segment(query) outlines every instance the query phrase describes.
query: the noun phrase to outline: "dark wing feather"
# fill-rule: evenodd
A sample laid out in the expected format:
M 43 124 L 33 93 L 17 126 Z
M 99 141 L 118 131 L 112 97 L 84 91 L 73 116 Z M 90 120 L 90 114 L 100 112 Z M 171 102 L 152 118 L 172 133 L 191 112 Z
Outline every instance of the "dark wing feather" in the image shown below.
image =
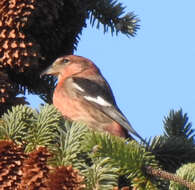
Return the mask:
M 109 117 L 118 123 L 131 133 L 135 135 L 143 141 L 144 141 L 140 135 L 133 129 L 131 125 L 126 118 L 122 113 L 116 104 L 115 99 L 113 95 L 112 91 L 109 85 L 104 81 L 106 80 L 98 81 L 98 82 L 91 80 L 85 78 L 73 77 L 73 82 L 77 85 L 82 89 L 85 91 L 79 91 L 79 92 L 83 97 L 83 99 L 86 96 L 94 98 L 100 97 L 110 104 L 110 106 L 103 106 L 93 101 L 89 101 L 85 98 L 85 100 L 92 104 L 100 110 Z
M 115 106 L 116 104 L 115 99 L 113 95 L 112 91 L 108 85 L 108 84 L 102 81 L 98 81 L 100 82 L 99 84 L 94 81 L 85 78 L 73 77 L 72 78 L 74 83 L 76 84 L 83 89 L 84 89 L 85 93 L 84 95 L 86 95 L 96 98 L 94 97 L 100 96 L 106 100 L 109 103 Z

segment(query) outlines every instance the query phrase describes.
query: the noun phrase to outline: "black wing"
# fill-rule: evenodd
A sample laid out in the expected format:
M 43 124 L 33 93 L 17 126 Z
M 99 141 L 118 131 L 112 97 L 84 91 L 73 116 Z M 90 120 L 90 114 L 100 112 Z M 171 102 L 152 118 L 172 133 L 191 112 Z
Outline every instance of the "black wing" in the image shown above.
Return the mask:
M 116 106 L 115 98 L 114 97 L 112 91 L 110 87 L 107 83 L 103 82 L 103 81 L 99 84 L 94 81 L 84 78 L 73 77 L 73 82 L 83 89 L 85 91 L 85 95 L 96 98 L 98 96 L 102 97 L 104 99 L 109 103 L 115 106 Z
M 73 83 L 78 87 L 77 89 L 84 99 L 89 102 L 95 106 L 105 114 L 112 119 L 118 123 L 131 133 L 135 135 L 143 141 L 144 141 L 140 135 L 133 129 L 131 125 L 126 118 L 122 113 L 116 104 L 112 91 L 109 85 L 104 81 L 103 80 L 98 83 L 95 81 L 84 78 L 73 77 Z

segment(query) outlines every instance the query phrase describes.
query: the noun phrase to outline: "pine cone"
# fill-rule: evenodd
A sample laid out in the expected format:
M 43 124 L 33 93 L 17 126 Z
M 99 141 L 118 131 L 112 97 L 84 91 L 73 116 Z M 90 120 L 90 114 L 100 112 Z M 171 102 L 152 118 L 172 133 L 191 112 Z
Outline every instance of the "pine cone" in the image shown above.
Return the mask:
M 21 180 L 22 174 L 21 168 L 23 161 L 26 157 L 21 147 L 17 146 L 11 141 L 9 141 L 1 140 L 0 143 L 0 186 L 0 190 L 12 190 L 16 189 L 17 185 L 19 184 Z
M 13 85 L 22 87 L 32 93 L 38 94 L 44 97 L 47 97 L 48 102 L 51 102 L 51 92 L 47 90 L 54 87 L 49 84 L 54 83 L 54 79 L 40 79 L 40 72 L 49 65 L 58 57 L 63 54 L 72 54 L 74 49 L 75 49 L 79 38 L 79 34 L 85 25 L 85 20 L 88 16 L 87 9 L 84 1 L 58 0 L 0 0 L 0 72 L 6 72 Z M 12 93 L 6 89 L 7 93 L 6 96 L 12 97 Z M 13 104 L 3 98 L 1 101 L 7 102 L 9 104 Z M 15 88 L 15 92 L 19 92 L 19 88 Z
M 1 115 L 8 109 L 15 105 L 22 104 L 27 104 L 24 97 L 15 97 L 21 92 L 22 94 L 22 90 L 19 90 L 19 87 L 13 84 L 9 79 L 7 74 L 2 72 L 0 72 L 0 115 Z
M 77 170 L 73 169 L 72 166 L 62 166 L 60 167 L 55 169 L 55 171 L 49 174 L 47 185 L 48 186 L 48 190 L 83 190 L 85 187 L 84 183 L 83 185 L 84 179 L 84 177 L 80 176 Z
M 33 190 L 40 189 L 38 190 L 45 189 L 46 189 L 45 182 L 47 178 L 49 170 L 49 168 L 47 165 L 47 158 L 51 156 L 46 149 L 47 148 L 40 147 L 39 149 L 29 154 L 28 159 L 25 160 L 23 164 L 22 172 L 23 174 L 21 182 L 17 190 L 25 190 L 23 189 Z
M 71 1 L 55 0 L 6 0 L 1 0 L 0 5 L 0 45 L 1 43 L 0 52 L 0 69 L 2 68 L 12 70 L 16 73 L 20 73 L 25 71 L 29 71 L 29 69 L 36 69 L 40 70 L 60 55 L 67 53 L 71 54 L 77 41 L 76 39 L 82 28 L 85 24 L 86 13 L 85 9 L 78 11 L 75 6 Z
M 31 63 L 36 64 L 38 55 L 36 52 L 37 51 L 37 47 L 32 47 L 36 44 L 30 40 L 27 39 L 25 34 L 23 33 L 21 29 L 26 25 L 28 19 L 27 19 L 32 13 L 32 12 L 35 8 L 34 3 L 35 0 L 24 1 L 18 0 L 2 0 L 0 4 L 0 13 L 1 17 L 0 24 L 0 40 L 1 44 L 0 55 L 1 55 L 0 60 L 1 64 L 0 66 L 1 68 L 5 68 L 9 67 L 13 68 L 17 71 L 24 71 L 25 67 L 29 67 L 29 61 L 31 58 Z

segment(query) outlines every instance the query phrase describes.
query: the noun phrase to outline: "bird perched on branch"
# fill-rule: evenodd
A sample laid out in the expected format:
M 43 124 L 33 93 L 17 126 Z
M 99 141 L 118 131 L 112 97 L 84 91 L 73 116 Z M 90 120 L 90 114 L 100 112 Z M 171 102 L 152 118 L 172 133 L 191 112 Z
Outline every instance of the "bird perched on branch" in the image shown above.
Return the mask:
M 68 55 L 56 59 L 52 65 L 44 71 L 41 75 L 54 75 L 58 77 L 58 83 L 54 92 L 53 101 L 54 106 L 62 113 L 64 117 L 70 120 L 75 121 L 79 121 L 83 122 L 87 124 L 89 128 L 100 131 L 105 131 L 113 135 L 123 137 L 131 137 L 129 132 L 133 134 L 139 138 L 144 141 L 137 132 L 133 129 L 131 125 L 126 118 L 119 109 L 116 103 L 111 89 L 109 85 L 106 81 L 97 67 L 93 62 L 86 58 L 79 56 L 72 55 Z

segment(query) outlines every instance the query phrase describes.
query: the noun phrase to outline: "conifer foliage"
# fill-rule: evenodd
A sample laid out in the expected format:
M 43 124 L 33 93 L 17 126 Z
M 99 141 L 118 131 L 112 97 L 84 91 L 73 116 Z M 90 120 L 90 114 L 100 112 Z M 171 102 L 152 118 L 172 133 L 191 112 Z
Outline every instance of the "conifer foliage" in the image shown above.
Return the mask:
M 63 54 L 72 54 L 76 48 L 79 41 L 82 29 L 86 26 L 86 19 L 90 20 L 91 25 L 98 28 L 102 25 L 105 33 L 109 31 L 113 34 L 123 33 L 128 36 L 134 36 L 139 27 L 138 23 L 139 19 L 132 13 L 126 13 L 123 5 L 116 0 L 0 0 L 0 7 L 0 125 L 0 190 L 120 190 L 159 190 L 184 190 L 188 189 L 195 190 L 195 176 L 194 172 L 195 152 L 194 132 L 186 114 L 182 114 L 182 110 L 176 111 L 171 111 L 169 116 L 164 119 L 164 134 L 149 140 L 144 144 L 97 132 L 90 131 L 84 123 L 76 123 L 65 120 L 59 112 L 51 105 L 53 92 L 57 80 L 52 77 L 39 78 L 41 71 L 49 65 L 58 57 Z M 38 110 L 28 107 L 24 97 L 26 93 L 38 94 L 47 104 Z
M 92 27 L 96 23 L 98 28 L 101 24 L 104 28 L 104 32 L 111 31 L 112 34 L 121 32 L 129 36 L 134 36 L 139 26 L 137 25 L 138 20 L 133 13 L 128 13 L 124 14 L 124 6 L 115 0 L 43 0 L 1 0 L 0 3 L 0 85 L 0 114 L 13 105 L 25 103 L 24 98 L 15 98 L 19 94 L 25 94 L 27 89 L 29 93 L 37 94 L 49 103 L 51 103 L 53 91 L 55 84 L 55 79 L 50 77 L 40 79 L 40 72 L 54 61 L 58 57 L 65 54 L 72 54 L 76 48 L 79 40 L 82 29 L 86 26 L 86 20 L 90 19 Z
M 189 163 L 188 178 L 183 174 L 181 169 L 177 176 L 163 171 L 162 168 L 171 168 L 178 169 L 183 163 L 182 159 L 180 163 L 172 154 L 181 153 L 175 144 L 170 144 L 169 150 L 165 157 L 163 149 L 165 144 L 169 142 L 166 135 L 161 137 L 165 141 L 159 141 L 154 138 L 150 144 L 142 145 L 134 141 L 130 141 L 107 134 L 92 131 L 86 127 L 83 123 L 72 122 L 65 120 L 53 105 L 46 105 L 40 108 L 40 111 L 34 110 L 29 107 L 24 105 L 14 107 L 2 115 L 0 121 L 0 185 L 1 189 L 10 189 L 23 190 L 27 188 L 32 190 L 39 189 L 45 190 L 64 189 L 76 190 L 93 189 L 107 190 L 112 189 L 145 189 L 147 190 L 168 189 L 170 179 L 180 184 L 180 188 L 187 187 L 193 189 L 195 188 L 193 167 Z M 177 112 L 171 112 L 169 117 L 165 121 L 187 119 L 181 110 Z M 190 137 L 192 157 L 185 160 L 185 163 L 195 162 L 193 156 L 195 149 L 191 138 L 192 132 Z M 189 130 L 183 130 L 182 139 L 185 133 L 189 134 Z M 172 130 L 173 125 L 165 128 L 167 131 Z M 173 181 L 170 187 L 176 186 Z M 159 142 L 164 142 L 161 147 Z M 181 129 L 185 126 L 180 125 Z M 173 165 L 174 161 L 178 164 Z M 179 119 L 177 117 L 180 112 Z
M 188 120 L 187 114 L 182 114 L 182 110 L 176 111 L 171 110 L 169 116 L 165 118 L 164 123 L 164 128 L 165 130 L 164 135 L 157 137 L 154 138 L 150 145 L 149 150 L 154 153 L 156 157 L 159 161 L 165 170 L 172 172 L 174 172 L 181 166 L 185 163 L 194 162 L 195 160 L 195 149 L 194 134 L 194 130 L 192 129 L 192 125 Z

